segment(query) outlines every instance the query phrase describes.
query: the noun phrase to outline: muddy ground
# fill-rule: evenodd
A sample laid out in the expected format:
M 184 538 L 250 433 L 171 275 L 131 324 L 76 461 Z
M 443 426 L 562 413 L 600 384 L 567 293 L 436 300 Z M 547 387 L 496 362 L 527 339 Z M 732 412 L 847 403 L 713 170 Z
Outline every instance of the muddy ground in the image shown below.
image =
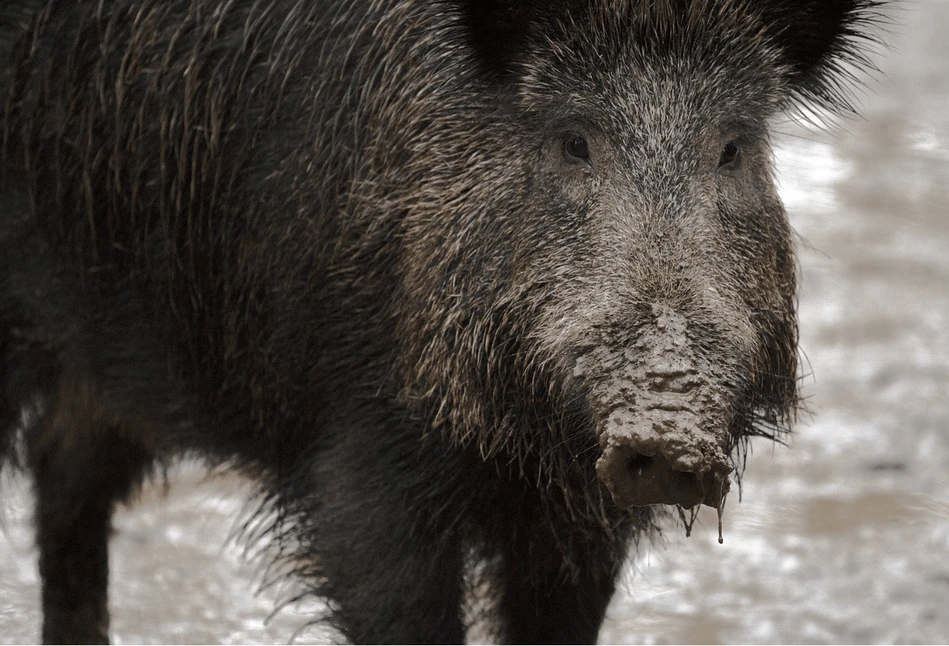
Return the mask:
M 949 639 L 949 38 L 949 1 L 918 0 L 903 7 L 887 40 L 893 51 L 875 58 L 883 71 L 859 97 L 864 117 L 831 134 L 782 123 L 777 156 L 782 192 L 798 235 L 802 281 L 800 304 L 807 408 L 788 447 L 757 441 L 745 473 L 742 503 L 731 497 L 725 516 L 725 544 L 718 545 L 715 512 L 703 513 L 691 539 L 671 525 L 662 543 L 646 549 L 632 562 L 608 614 L 600 640 L 624 643 L 768 643 L 791 642 L 946 643 Z M 269 589 L 254 595 L 262 568 L 243 558 L 241 547 L 228 540 L 245 504 L 247 488 L 227 478 L 209 480 L 194 464 L 184 465 L 166 496 L 157 486 L 135 508 L 118 513 L 112 551 L 113 640 L 117 642 L 286 642 L 316 607 L 289 606 L 267 621 L 283 590 Z M 0 535 L 0 643 L 36 641 L 39 623 L 36 555 L 31 545 L 28 483 L 8 479 L 2 493 L 4 513 Z M 300 641 L 327 641 L 333 635 L 314 630 L 299 635 Z

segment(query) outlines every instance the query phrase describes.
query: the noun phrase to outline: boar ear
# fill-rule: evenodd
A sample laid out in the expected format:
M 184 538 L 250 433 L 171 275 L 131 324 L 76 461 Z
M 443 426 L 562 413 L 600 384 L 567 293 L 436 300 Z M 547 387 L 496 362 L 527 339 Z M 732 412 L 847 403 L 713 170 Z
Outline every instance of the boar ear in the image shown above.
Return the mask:
M 816 103 L 819 107 L 836 111 L 852 111 L 847 90 L 855 80 L 853 69 L 873 69 L 868 57 L 868 49 L 883 42 L 873 29 L 886 22 L 881 10 L 884 5 L 892 4 L 892 0 L 763 0 L 760 5 L 768 27 L 782 52 L 784 62 L 790 70 L 789 81 L 792 93 L 791 100 Z
M 479 58 L 491 72 L 504 76 L 510 73 L 519 56 L 527 50 L 532 40 L 540 38 L 547 28 L 563 19 L 568 11 L 583 4 L 583 0 L 465 0 L 460 2 L 471 44 Z

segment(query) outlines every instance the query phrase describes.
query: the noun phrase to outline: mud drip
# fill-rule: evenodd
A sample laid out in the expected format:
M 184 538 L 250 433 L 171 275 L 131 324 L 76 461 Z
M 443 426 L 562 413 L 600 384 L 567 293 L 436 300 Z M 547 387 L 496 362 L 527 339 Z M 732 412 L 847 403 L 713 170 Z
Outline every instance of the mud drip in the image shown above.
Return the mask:
M 701 505 L 697 505 L 687 509 L 680 505 L 676 505 L 677 512 L 686 532 L 686 537 L 690 537 L 696 519 Z M 722 495 L 719 499 L 717 506 L 718 530 L 718 540 L 719 544 L 723 544 L 723 515 L 726 496 Z M 685 516 L 688 511 L 688 518 Z
M 692 529 L 700 507 L 699 506 L 695 506 L 688 509 L 689 516 L 686 520 L 686 509 L 680 505 L 676 505 L 679 517 L 686 531 L 686 537 L 691 537 Z

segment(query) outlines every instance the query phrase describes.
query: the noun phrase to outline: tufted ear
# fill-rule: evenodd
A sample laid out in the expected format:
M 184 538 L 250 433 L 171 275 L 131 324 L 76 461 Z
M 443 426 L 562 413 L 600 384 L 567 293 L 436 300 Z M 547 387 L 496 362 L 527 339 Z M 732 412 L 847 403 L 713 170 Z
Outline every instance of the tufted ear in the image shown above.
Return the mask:
M 572 8 L 578 8 L 584 4 L 584 0 L 463 0 L 461 3 L 471 43 L 479 57 L 490 71 L 502 76 L 510 72 L 517 59 L 529 46 L 532 39 L 540 38 L 546 28 L 563 19 Z
M 892 4 L 894 0 L 759 0 L 758 8 L 764 16 L 768 29 L 782 51 L 785 64 L 790 68 L 790 82 L 793 100 L 816 103 L 820 107 L 838 111 L 847 111 L 851 109 L 846 89 L 854 79 L 852 69 L 873 67 L 867 56 L 867 48 L 883 42 L 873 29 L 886 21 L 881 10 L 884 5 Z

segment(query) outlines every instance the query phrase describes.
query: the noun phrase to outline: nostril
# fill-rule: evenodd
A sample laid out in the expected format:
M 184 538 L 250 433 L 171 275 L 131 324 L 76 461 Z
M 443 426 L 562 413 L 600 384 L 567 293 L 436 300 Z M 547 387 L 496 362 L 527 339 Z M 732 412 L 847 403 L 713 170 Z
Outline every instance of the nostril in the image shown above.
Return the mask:
M 629 458 L 628 467 L 630 473 L 640 478 L 649 468 L 654 462 L 654 458 L 640 454 L 634 454 Z

